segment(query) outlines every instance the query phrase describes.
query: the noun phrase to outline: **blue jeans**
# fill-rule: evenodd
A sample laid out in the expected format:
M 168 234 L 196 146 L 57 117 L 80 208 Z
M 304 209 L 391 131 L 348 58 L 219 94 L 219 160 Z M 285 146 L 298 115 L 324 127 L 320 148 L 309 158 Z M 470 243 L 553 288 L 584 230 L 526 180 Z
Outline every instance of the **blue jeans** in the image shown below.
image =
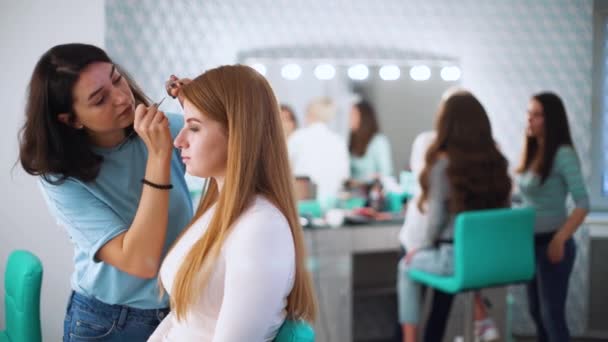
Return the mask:
M 570 341 L 570 336 L 566 321 L 565 310 L 569 279 L 573 267 L 576 251 L 575 242 L 571 238 L 565 243 L 563 260 L 555 264 L 551 263 L 547 256 L 547 250 L 552 235 L 537 236 L 535 249 L 536 263 L 536 272 L 532 281 L 527 284 L 527 290 L 530 313 L 537 327 L 537 342 L 565 342 Z
M 143 310 L 120 305 L 110 305 L 74 292 L 72 292 L 65 317 L 63 342 L 98 341 L 110 342 L 127 341 L 131 342 L 146 341 L 162 320 L 169 313 L 169 309 L 157 309 Z
M 422 285 L 410 279 L 408 272 L 411 268 L 442 275 L 448 275 L 453 273 L 453 246 L 450 244 L 443 244 L 438 248 L 423 249 L 415 253 L 409 264 L 405 264 L 404 260 L 400 261 L 398 266 L 397 285 L 399 323 L 418 324 L 420 319 L 421 303 L 422 299 L 421 291 Z

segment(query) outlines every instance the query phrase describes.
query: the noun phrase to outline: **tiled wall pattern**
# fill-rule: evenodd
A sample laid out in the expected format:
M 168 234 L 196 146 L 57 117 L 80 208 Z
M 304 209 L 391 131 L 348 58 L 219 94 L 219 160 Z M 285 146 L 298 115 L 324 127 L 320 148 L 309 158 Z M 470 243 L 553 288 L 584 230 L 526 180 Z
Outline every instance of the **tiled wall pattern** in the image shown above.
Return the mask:
M 592 33 L 592 0 L 462 0 L 458 1 L 444 0 L 351 0 L 259 0 L 255 1 L 221 0 L 192 1 L 180 0 L 106 0 L 106 46 L 113 57 L 129 71 L 154 100 L 163 96 L 163 83 L 169 74 L 196 76 L 206 69 L 223 64 L 235 63 L 238 50 L 287 45 L 341 45 L 393 47 L 459 57 L 463 72 L 462 84 L 474 92 L 489 112 L 497 140 L 511 161 L 516 161 L 522 146 L 527 101 L 532 93 L 549 89 L 561 95 L 566 104 L 575 141 L 587 179 L 590 174 Z M 584 330 L 587 287 L 587 239 L 583 231 L 579 236 L 579 251 L 575 271 L 570 284 L 571 290 L 567 305 L 571 330 L 576 334 Z M 532 332 L 533 328 L 525 311 L 525 296 L 522 291 L 516 291 L 515 327 L 518 332 Z

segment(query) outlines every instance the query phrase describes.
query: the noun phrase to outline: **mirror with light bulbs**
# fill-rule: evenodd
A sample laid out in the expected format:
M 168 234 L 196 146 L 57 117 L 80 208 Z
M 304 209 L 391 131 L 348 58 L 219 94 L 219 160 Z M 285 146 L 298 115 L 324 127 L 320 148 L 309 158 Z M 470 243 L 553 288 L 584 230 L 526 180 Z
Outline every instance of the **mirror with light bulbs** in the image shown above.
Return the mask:
M 338 113 L 329 126 L 347 141 L 349 134 L 349 114 L 353 104 L 362 99 L 369 101 L 373 106 L 377 114 L 381 132 L 387 136 L 391 145 L 394 170 L 397 175 L 399 171 L 409 169 L 409 158 L 412 143 L 418 134 L 433 127 L 435 113 L 441 96 L 447 89 L 459 85 L 462 75 L 458 60 L 452 57 L 397 49 L 338 46 L 299 46 L 266 48 L 242 51 L 238 55 L 239 62 L 253 67 L 267 78 L 274 90 L 280 103 L 290 105 L 294 110 L 300 128 L 304 123 L 305 111 L 311 100 L 320 97 L 329 97 L 333 99 L 338 109 Z

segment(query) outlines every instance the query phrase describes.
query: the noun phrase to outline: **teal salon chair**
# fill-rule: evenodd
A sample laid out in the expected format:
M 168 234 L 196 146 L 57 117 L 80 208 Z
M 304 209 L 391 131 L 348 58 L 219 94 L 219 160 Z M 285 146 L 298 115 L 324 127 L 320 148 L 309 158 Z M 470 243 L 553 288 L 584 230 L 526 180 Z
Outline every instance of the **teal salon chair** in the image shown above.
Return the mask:
M 297 202 L 299 215 L 306 217 L 306 216 L 314 218 L 318 218 L 322 217 L 322 210 L 320 202 L 316 200 L 301 200 Z
M 41 261 L 33 254 L 27 251 L 21 250 L 17 250 L 12 252 L 9 256 L 5 273 L 5 305 L 6 331 L 0 331 L 0 342 L 38 342 L 42 341 L 41 334 L 40 309 L 40 296 L 43 270 Z
M 534 253 L 534 229 L 535 211 L 530 208 L 518 208 L 516 209 L 496 209 L 464 212 L 458 215 L 455 220 L 454 247 L 454 273 L 448 276 L 429 273 L 414 269 L 409 270 L 409 277 L 421 283 L 444 292 L 453 294 L 466 292 L 467 297 L 465 301 L 465 322 L 464 341 L 473 341 L 473 303 L 474 295 L 472 291 L 490 287 L 501 286 L 529 281 L 533 277 L 535 264 Z
M 286 320 L 281 327 L 274 341 L 275 342 L 315 342 L 315 334 L 313 329 L 307 322 L 303 321 Z

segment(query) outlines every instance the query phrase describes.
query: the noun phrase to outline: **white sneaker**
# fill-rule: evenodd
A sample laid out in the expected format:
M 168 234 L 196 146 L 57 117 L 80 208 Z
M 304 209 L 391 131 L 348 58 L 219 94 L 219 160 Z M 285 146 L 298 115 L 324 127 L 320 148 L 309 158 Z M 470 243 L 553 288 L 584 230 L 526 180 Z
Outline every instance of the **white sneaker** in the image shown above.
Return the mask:
M 491 318 L 487 318 L 483 320 L 475 320 L 475 337 L 477 341 L 487 342 L 492 341 L 499 339 L 499 333 L 495 323 Z

